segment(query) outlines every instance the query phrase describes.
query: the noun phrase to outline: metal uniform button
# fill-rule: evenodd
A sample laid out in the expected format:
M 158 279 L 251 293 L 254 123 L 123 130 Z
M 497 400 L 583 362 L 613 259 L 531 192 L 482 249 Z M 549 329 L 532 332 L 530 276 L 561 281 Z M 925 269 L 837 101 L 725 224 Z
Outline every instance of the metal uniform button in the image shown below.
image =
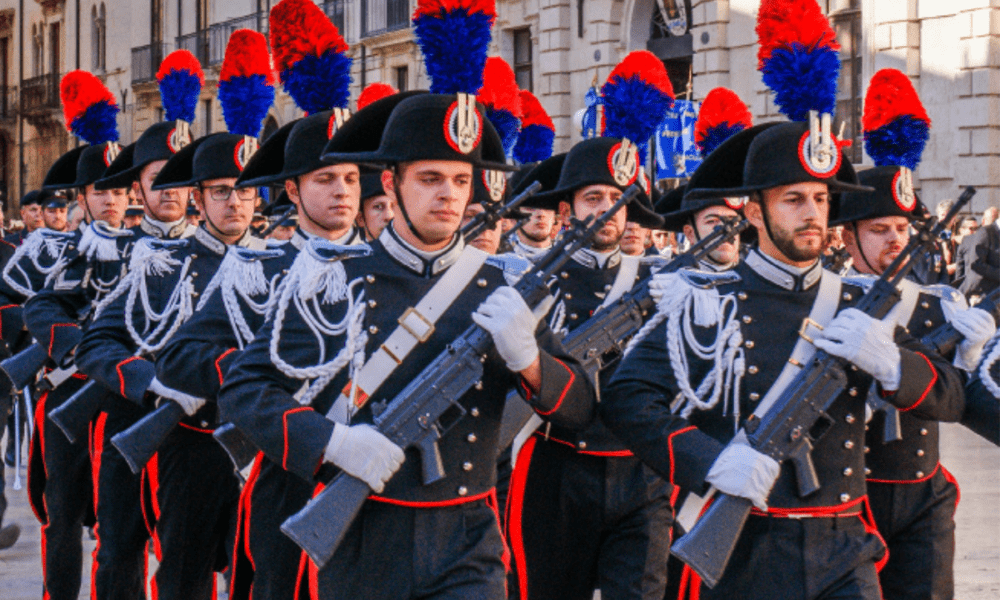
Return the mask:
M 923 436 L 927 436 L 929 432 L 928 431 L 926 428 L 921 428 L 919 433 Z
M 576 320 L 578 319 L 578 315 L 575 313 L 573 313 L 569 315 L 570 320 Z
M 848 502 L 851 498 L 849 494 L 845 493 L 841 494 L 839 498 L 842 503 L 844 503 Z
M 741 291 L 737 295 L 738 299 L 742 301 L 746 300 L 748 296 L 746 293 Z
M 844 448 L 849 450 L 853 448 L 855 443 L 851 440 L 846 440 L 844 443 Z
M 477 280 L 477 284 L 480 288 L 484 288 L 487 286 L 487 282 L 485 278 L 481 278 Z
M 573 294 L 567 293 L 564 295 L 566 300 L 572 300 L 573 296 L 571 295 Z
M 564 271 L 560 273 L 560 277 L 563 279 L 568 279 L 569 275 L 567 272 Z
M 857 388 L 853 387 L 848 390 L 848 394 L 852 397 L 856 397 L 858 393 L 858 392 Z
M 750 324 L 752 321 L 752 317 L 748 316 L 750 315 L 746 315 L 742 317 L 742 319 L 743 323 L 748 324 Z
M 754 348 L 755 344 L 756 343 L 752 340 L 749 340 L 745 342 L 745 344 L 746 348 L 750 349 Z
M 474 384 L 474 388 L 478 391 L 480 391 L 484 388 L 483 387 L 482 381 L 478 381 Z
M 864 471 L 866 476 L 867 476 L 871 474 L 871 470 L 869 468 L 865 467 Z
M 870 453 L 870 447 L 866 446 L 864 448 L 864 453 L 866 454 Z
M 926 301 L 922 301 L 920 305 L 921 305 L 922 308 L 927 309 L 930 307 L 929 303 Z
M 926 328 L 927 327 L 931 327 L 933 324 L 934 323 L 930 320 L 925 320 L 924 324 Z
M 369 308 L 373 309 L 376 308 L 377 304 L 378 303 L 374 300 L 369 300 L 368 303 Z
M 853 414 L 849 413 L 845 416 L 845 421 L 849 424 L 853 424 L 856 420 L 856 419 Z
M 373 283 L 375 282 L 375 278 L 374 276 L 369 274 L 369 275 L 366 276 L 366 281 L 369 283 Z
M 923 471 L 916 471 L 915 476 L 918 478 L 923 478 L 925 474 L 924 473 Z
M 851 301 L 853 297 L 851 293 L 847 292 L 846 291 L 843 295 L 843 299 L 846 301 Z
M 464 471 L 471 471 L 473 468 L 473 463 L 467 461 L 463 463 L 462 467 Z
M 846 477 L 850 477 L 853 473 L 853 469 L 850 467 L 848 467 L 843 470 L 843 475 Z
M 753 392 L 749 394 L 749 399 L 752 401 L 758 401 L 760 398 L 760 394 L 755 392 Z
M 202 422 L 201 420 L 201 426 L 202 428 L 206 428 L 209 426 L 208 422 L 203 420 Z
M 470 413 L 472 417 L 479 417 L 480 413 L 479 409 L 476 407 L 474 407 L 470 409 Z
M 925 451 L 922 449 L 918 449 L 916 452 L 916 456 L 918 457 L 922 457 L 925 455 Z
M 612 286 L 610 284 L 606 284 L 603 289 L 604 289 L 605 292 L 610 291 Z
M 369 334 L 374 335 L 378 333 L 378 327 L 374 325 L 372 325 L 368 328 Z
M 757 374 L 759 370 L 757 366 L 756 365 L 752 365 L 748 367 L 748 371 L 751 375 L 756 374 Z
M 587 444 L 585 441 L 581 441 L 576 445 L 578 445 L 578 449 L 583 450 L 584 450 L 587 448 Z
M 475 443 L 478 439 L 475 433 L 469 433 L 467 437 L 467 441 L 470 443 Z
M 457 490 L 458 495 L 463 497 L 467 495 L 468 493 L 468 488 L 465 486 L 460 486 Z

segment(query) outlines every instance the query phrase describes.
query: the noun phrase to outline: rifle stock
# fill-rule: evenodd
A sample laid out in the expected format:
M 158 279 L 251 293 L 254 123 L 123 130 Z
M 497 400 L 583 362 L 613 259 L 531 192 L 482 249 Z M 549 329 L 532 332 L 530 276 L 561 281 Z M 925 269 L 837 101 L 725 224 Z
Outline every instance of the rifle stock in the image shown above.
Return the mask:
M 105 390 L 93 380 L 90 380 L 63 404 L 50 412 L 49 417 L 59 428 L 71 443 L 75 443 L 84 437 L 91 421 L 98 412 L 105 394 Z
M 0 362 L 0 369 L 5 377 L 0 377 L 0 394 L 6 394 L 13 390 L 20 390 L 33 382 L 37 374 L 46 364 L 49 358 L 46 350 L 40 343 L 35 342 L 20 352 Z M 5 389 L 8 385 L 10 389 Z
M 233 462 L 238 472 L 244 470 L 254 459 L 258 452 L 257 447 L 240 431 L 231 423 L 225 423 L 220 426 L 213 432 L 213 436 L 227 453 Z
M 113 436 L 110 441 L 119 451 L 128 464 L 133 473 L 139 474 L 177 424 L 181 422 L 186 415 L 182 407 L 177 403 L 164 398 L 156 409 L 145 416 L 130 427 Z
M 692 529 L 680 538 L 671 548 L 671 552 L 694 570 L 709 588 L 713 588 L 719 581 L 732 555 L 739 537 L 731 535 L 730 531 L 742 531 L 752 508 L 752 503 L 744 498 L 719 494 L 711 503 Z M 682 543 L 692 537 L 698 540 L 698 544 Z
M 425 485 L 445 477 L 441 466 L 437 442 L 466 412 L 459 401 L 471 387 L 482 380 L 483 366 L 480 358 L 492 345 L 492 335 L 473 323 L 389 402 L 383 401 L 372 404 L 375 425 L 379 431 L 403 449 L 415 447 L 420 451 Z M 365 483 L 341 471 L 329 485 L 299 512 L 282 523 L 280 530 L 302 548 L 320 569 L 332 558 L 351 523 L 360 510 L 370 491 Z M 575 221 L 560 243 L 554 247 L 514 286 L 529 307 L 536 307 L 549 293 L 548 283 L 559 269 L 604 226 L 611 217 L 640 193 L 639 187 L 631 186 L 608 211 L 596 219 L 588 218 L 586 222 Z
M 750 446 L 778 461 L 794 460 L 799 494 L 804 497 L 816 492 L 820 487 L 808 450 L 831 428 L 832 420 L 826 412 L 847 386 L 846 361 L 819 350 L 775 400 L 766 413 L 759 417 L 755 414 L 747 419 L 744 428 Z M 714 587 L 723 576 L 732 551 L 740 537 L 745 519 L 736 528 L 722 520 L 709 510 L 690 531 L 673 544 L 671 552 L 697 572 L 708 587 Z M 970 186 L 965 190 L 949 213 L 941 222 L 924 224 L 911 239 L 907 246 L 861 299 L 855 308 L 877 319 L 884 318 L 901 297 L 897 286 L 913 266 L 912 257 L 936 239 L 942 228 L 976 193 Z M 721 493 L 715 502 L 730 497 Z M 710 554 L 728 548 L 728 553 Z

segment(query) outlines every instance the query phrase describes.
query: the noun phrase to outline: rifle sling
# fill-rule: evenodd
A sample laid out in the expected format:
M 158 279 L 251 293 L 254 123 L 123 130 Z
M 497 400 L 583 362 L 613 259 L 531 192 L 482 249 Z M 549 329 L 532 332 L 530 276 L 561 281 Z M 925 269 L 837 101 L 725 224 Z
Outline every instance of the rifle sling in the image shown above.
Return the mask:
M 471 246 L 466 246 L 458 259 L 416 305 L 407 309 L 398 319 L 399 325 L 365 363 L 344 389 L 326 416 L 331 420 L 343 423 L 349 416 L 364 406 L 367 401 L 403 362 L 412 350 L 432 336 L 437 321 L 461 294 L 477 273 L 489 255 Z
M 635 285 L 636 279 L 641 262 L 639 257 L 622 254 L 618 272 L 610 290 L 607 293 L 603 301 L 593 312 L 594 315 L 601 310 L 611 305 L 619 299 Z

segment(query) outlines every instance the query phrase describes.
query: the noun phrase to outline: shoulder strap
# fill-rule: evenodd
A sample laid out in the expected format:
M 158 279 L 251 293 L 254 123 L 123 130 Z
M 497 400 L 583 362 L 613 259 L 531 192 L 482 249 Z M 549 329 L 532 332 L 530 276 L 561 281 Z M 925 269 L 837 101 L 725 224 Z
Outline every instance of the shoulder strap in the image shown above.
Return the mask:
M 327 415 L 332 421 L 345 422 L 349 415 L 359 410 L 390 376 L 416 346 L 430 338 L 434 331 L 436 322 L 461 294 L 486 260 L 489 255 L 471 246 L 466 246 L 458 259 L 416 305 L 407 309 L 398 319 L 399 325 L 361 368 L 351 382 L 347 384 Z
M 635 280 L 642 260 L 638 257 L 622 254 L 618 272 L 614 281 L 603 302 L 595 309 L 595 313 L 612 304 L 630 290 L 635 283 Z
M 787 362 L 776 380 L 753 413 L 757 418 L 762 418 L 799 372 L 800 368 L 814 356 L 816 349 L 808 335 L 809 326 L 820 330 L 829 324 L 835 315 L 839 304 L 842 282 L 839 276 L 827 270 L 823 270 L 816 299 L 809 315 L 803 322 L 799 332 L 799 337 Z

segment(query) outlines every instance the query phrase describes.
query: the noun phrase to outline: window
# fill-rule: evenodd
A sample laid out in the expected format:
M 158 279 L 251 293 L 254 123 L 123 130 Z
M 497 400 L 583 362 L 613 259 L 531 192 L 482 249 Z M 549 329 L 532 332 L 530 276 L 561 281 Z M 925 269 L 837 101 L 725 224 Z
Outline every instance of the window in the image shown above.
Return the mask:
M 203 101 L 204 111 L 204 117 L 203 119 L 205 131 L 205 135 L 208 135 L 212 133 L 212 99 L 207 99 Z
M 578 38 L 584 38 L 584 0 L 578 0 L 577 5 L 577 30 Z
M 42 54 L 43 44 L 42 37 L 39 32 L 39 27 L 37 25 L 32 25 L 32 71 L 34 78 L 43 75 Z
M 403 92 L 408 90 L 408 66 L 403 66 L 395 68 L 396 84 L 397 91 Z
M 50 62 L 51 72 L 54 77 L 58 77 L 61 71 L 61 59 L 60 52 L 61 48 L 60 39 L 61 23 L 57 22 L 50 25 Z
M 532 54 L 532 42 L 529 28 L 513 31 L 514 53 L 514 62 L 513 67 L 515 74 L 516 82 L 519 88 L 524 90 L 533 91 Z
M 840 47 L 841 70 L 839 78 L 835 114 L 835 132 L 839 132 L 840 123 L 843 123 L 844 131 L 843 138 L 853 140 L 852 145 L 844 150 L 846 156 L 855 164 L 863 161 L 863 145 L 861 119 L 862 111 L 862 37 L 860 0 L 826 0 L 825 5 Z
M 92 7 L 92 65 L 94 70 L 104 70 L 106 66 L 106 10 L 104 4 L 101 4 L 99 10 L 97 6 Z

